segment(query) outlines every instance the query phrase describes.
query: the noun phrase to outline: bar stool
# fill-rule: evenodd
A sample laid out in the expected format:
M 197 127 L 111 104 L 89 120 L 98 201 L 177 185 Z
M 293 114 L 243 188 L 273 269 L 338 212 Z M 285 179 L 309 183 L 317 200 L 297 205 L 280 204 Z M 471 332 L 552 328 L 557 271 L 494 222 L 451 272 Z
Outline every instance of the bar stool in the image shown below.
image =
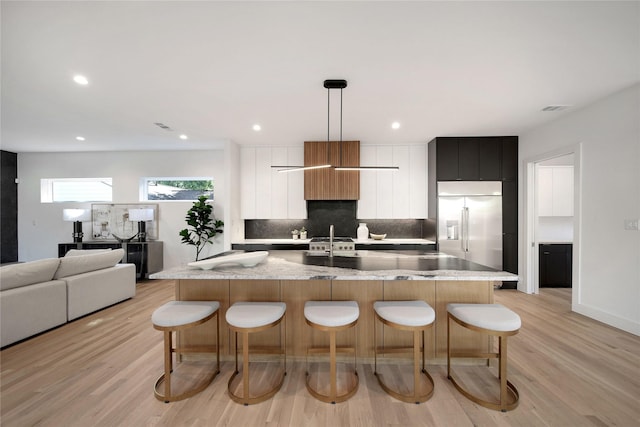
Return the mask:
M 249 349 L 249 334 L 263 331 L 279 325 L 284 318 L 286 311 L 286 304 L 281 302 L 236 302 L 226 311 L 226 319 L 230 329 L 235 332 L 235 370 L 228 382 L 228 392 L 233 401 L 246 405 L 257 403 L 267 400 L 278 392 L 283 384 L 286 373 L 286 328 L 283 336 L 283 345 L 276 350 L 272 348 L 264 348 L 260 350 L 254 350 L 252 353 L 284 354 L 284 369 L 276 385 L 260 395 L 251 397 L 250 392 Z M 242 375 L 242 395 L 238 395 L 232 391 L 235 386 L 234 380 L 239 373 L 238 366 L 238 333 L 242 335 L 243 368 Z
M 500 304 L 447 304 L 448 315 L 447 330 L 448 334 L 447 347 L 447 375 L 459 392 L 472 401 L 487 408 L 504 412 L 514 409 L 519 403 L 519 394 L 515 386 L 507 380 L 507 337 L 518 333 L 521 323 L 520 317 L 514 312 Z M 457 382 L 451 371 L 451 359 L 456 357 L 488 359 L 497 358 L 499 362 L 498 376 L 500 387 L 500 396 L 499 401 L 491 401 L 482 399 L 466 390 Z M 466 329 L 493 336 L 499 337 L 499 349 L 497 353 L 485 353 L 453 352 L 451 348 L 451 324 L 452 320 Z
M 304 315 L 307 324 L 313 328 L 322 331 L 329 332 L 330 343 L 329 347 L 315 348 L 307 348 L 307 367 L 309 353 L 330 353 L 330 391 L 328 395 L 322 394 L 310 384 L 310 375 L 307 368 L 306 376 L 306 386 L 311 395 L 321 401 L 333 404 L 347 400 L 357 392 L 359 381 L 356 364 L 356 347 L 336 347 L 336 333 L 355 326 L 359 317 L 359 308 L 356 301 L 306 301 L 304 308 Z M 336 352 L 354 353 L 354 372 L 353 377 L 355 381 L 352 387 L 347 387 L 347 391 L 341 395 L 337 395 Z
M 157 308 L 152 315 L 152 321 L 154 329 L 164 331 L 164 372 L 157 380 L 154 387 L 154 394 L 157 399 L 166 403 L 185 399 L 194 395 L 205 389 L 213 380 L 220 371 L 219 336 L 220 336 L 218 311 L 220 304 L 216 301 L 171 301 Z M 178 395 L 172 394 L 171 385 L 171 378 L 173 370 L 173 358 L 172 353 L 216 353 L 216 370 L 196 386 Z M 174 332 L 186 330 L 211 320 L 215 315 L 216 319 L 216 346 L 182 347 L 173 347 L 172 338 Z M 159 389 L 164 382 L 164 390 Z
M 434 393 L 434 381 L 425 368 L 425 330 L 431 328 L 435 320 L 435 312 L 431 306 L 421 299 L 414 301 L 376 301 L 373 305 L 376 317 L 382 324 L 397 330 L 413 332 L 413 347 L 378 347 L 377 343 L 376 322 L 374 322 L 374 373 L 384 391 L 400 401 L 417 404 L 428 400 Z M 377 370 L 377 357 L 379 353 L 405 353 L 413 351 L 413 392 L 408 394 L 394 390 L 387 385 Z M 421 393 L 420 376 L 422 372 L 428 383 Z M 422 351 L 422 366 L 420 369 L 420 355 Z M 422 346 L 420 346 L 420 335 L 422 335 Z

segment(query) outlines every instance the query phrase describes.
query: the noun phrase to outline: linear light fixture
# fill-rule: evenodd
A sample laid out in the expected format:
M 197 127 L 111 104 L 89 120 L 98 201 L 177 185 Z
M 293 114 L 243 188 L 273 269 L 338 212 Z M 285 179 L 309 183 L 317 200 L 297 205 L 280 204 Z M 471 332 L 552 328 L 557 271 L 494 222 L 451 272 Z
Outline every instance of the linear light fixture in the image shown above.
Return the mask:
M 329 164 L 325 164 L 327 165 L 307 166 L 271 166 L 271 168 L 275 168 L 279 170 L 277 171 L 283 173 L 287 172 L 291 172 L 305 170 L 312 170 L 314 169 L 329 168 L 333 166 Z
M 356 167 L 340 166 L 335 168 L 335 170 L 340 171 L 394 171 L 399 170 L 399 166 L 362 166 Z

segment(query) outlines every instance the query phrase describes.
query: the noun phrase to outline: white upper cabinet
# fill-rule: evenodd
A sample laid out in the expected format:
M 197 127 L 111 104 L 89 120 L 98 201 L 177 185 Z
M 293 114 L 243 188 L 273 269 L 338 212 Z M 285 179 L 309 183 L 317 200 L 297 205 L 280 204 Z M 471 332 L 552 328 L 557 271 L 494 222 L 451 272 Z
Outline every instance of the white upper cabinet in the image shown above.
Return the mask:
M 398 166 L 400 170 L 392 171 L 361 171 L 360 180 L 360 199 L 358 203 L 358 219 L 418 219 L 427 217 L 427 148 L 424 144 L 412 146 L 361 146 L 360 155 L 360 165 L 365 166 Z
M 304 198 L 304 172 L 295 172 L 291 173 L 282 173 L 279 175 L 285 175 L 287 179 L 287 219 L 307 219 L 307 213 L 306 202 Z M 287 161 L 286 165 L 304 165 L 304 147 L 287 147 Z
M 256 148 L 246 148 L 242 147 L 240 151 L 240 187 L 241 195 L 240 199 L 241 203 L 241 218 L 252 219 L 257 218 L 256 205 Z
M 241 183 L 241 214 L 243 219 L 306 219 L 306 208 L 303 183 L 304 176 L 302 172 L 280 173 L 270 166 L 275 165 L 302 165 L 304 160 L 303 148 L 287 147 L 242 147 L 240 151 Z
M 540 166 L 538 169 L 538 183 L 537 187 L 538 203 L 538 216 L 573 216 L 573 166 Z

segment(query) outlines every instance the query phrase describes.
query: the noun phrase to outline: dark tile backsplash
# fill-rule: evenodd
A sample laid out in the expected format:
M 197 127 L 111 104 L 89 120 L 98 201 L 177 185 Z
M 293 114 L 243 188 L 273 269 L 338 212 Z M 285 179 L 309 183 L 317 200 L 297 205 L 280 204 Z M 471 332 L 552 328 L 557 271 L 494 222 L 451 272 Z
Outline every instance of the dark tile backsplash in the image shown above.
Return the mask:
M 333 223 L 335 236 L 348 237 L 356 237 L 356 231 L 359 223 L 365 222 L 371 233 L 380 234 L 387 234 L 387 238 L 423 238 L 435 240 L 435 221 L 427 219 L 356 219 L 357 207 L 357 201 L 307 201 L 308 219 L 304 220 L 245 220 L 245 238 L 250 239 L 285 238 L 291 238 L 291 230 L 299 229 L 303 226 L 307 229 L 309 238 L 329 236 L 329 226 Z

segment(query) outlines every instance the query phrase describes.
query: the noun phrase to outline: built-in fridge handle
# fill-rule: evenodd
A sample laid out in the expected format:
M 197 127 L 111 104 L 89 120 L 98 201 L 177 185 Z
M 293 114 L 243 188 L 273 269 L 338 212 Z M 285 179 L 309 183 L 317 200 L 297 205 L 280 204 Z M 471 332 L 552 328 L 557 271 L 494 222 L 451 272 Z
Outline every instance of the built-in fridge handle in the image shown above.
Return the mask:
M 465 251 L 464 233 L 465 219 L 465 208 L 463 207 L 460 212 L 460 235 L 459 233 L 460 239 L 459 237 L 460 243 L 460 247 L 461 251 Z
M 462 210 L 462 215 L 461 238 L 461 246 L 464 253 L 469 251 L 469 208 L 465 206 Z

